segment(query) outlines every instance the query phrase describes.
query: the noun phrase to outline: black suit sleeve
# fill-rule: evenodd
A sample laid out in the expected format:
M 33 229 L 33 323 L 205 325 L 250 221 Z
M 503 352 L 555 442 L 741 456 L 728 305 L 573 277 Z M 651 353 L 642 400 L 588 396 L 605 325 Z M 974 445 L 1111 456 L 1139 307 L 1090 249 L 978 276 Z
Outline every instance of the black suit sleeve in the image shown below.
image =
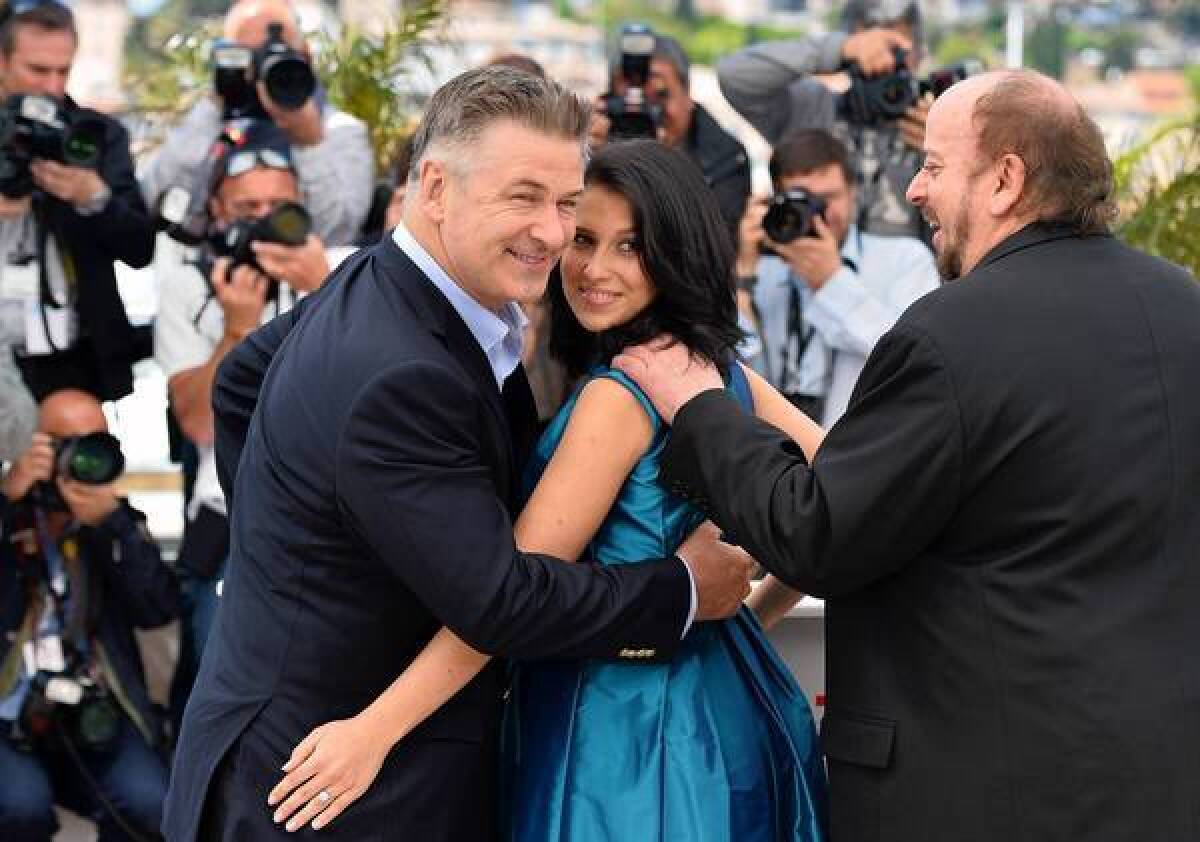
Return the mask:
M 394 365 L 364 385 L 352 407 L 338 446 L 336 482 L 339 505 L 348 528 L 445 624 L 478 650 L 521 658 L 566 657 L 614 657 L 622 647 L 654 649 L 661 658 L 677 647 L 691 599 L 686 569 L 676 559 L 613 567 L 565 563 L 551 558 L 521 554 L 515 549 L 509 517 L 497 494 L 490 471 L 481 459 L 481 407 L 477 390 L 454 373 L 431 362 L 415 361 Z
M 213 387 L 214 443 L 218 480 L 227 501 L 228 510 L 232 510 L 232 498 L 236 470 L 266 372 L 277 350 L 315 297 L 310 295 L 298 302 L 292 309 L 270 321 L 244 339 L 221 360 Z
M 916 330 L 896 330 L 883 337 L 862 373 L 848 411 L 829 432 L 810 468 L 798 447 L 775 428 L 744 413 L 721 391 L 706 392 L 687 404 L 678 414 L 663 462 L 663 480 L 674 491 L 691 497 L 708 509 L 715 522 L 766 567 L 793 587 L 820 596 L 834 596 L 859 589 L 902 568 L 922 551 L 950 518 L 960 492 L 963 433 L 953 382 L 936 347 Z

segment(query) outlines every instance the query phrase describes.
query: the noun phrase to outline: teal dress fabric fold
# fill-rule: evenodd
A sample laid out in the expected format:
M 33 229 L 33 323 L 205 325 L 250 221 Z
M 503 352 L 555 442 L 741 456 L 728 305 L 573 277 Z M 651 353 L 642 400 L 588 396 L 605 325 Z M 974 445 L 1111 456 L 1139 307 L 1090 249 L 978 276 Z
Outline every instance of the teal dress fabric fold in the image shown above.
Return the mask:
M 805 697 L 752 614 L 745 608 L 728 621 L 695 624 L 671 663 L 603 662 L 535 662 L 517 666 L 506 717 L 502 755 L 506 837 L 514 842 L 654 842 L 659 839 L 686 842 L 823 842 L 826 811 L 825 778 L 811 713 Z M 694 506 L 668 493 L 658 484 L 659 462 L 669 431 L 639 387 L 619 372 L 602 366 L 585 378 L 609 377 L 633 392 L 655 424 L 653 442 L 630 474 L 604 523 L 585 552 L 586 559 L 606 564 L 623 564 L 670 556 L 704 517 Z M 533 489 L 560 441 L 582 385 L 548 426 L 527 469 L 527 491 Z M 752 407 L 748 385 L 739 367 L 732 367 L 730 389 L 743 406 Z

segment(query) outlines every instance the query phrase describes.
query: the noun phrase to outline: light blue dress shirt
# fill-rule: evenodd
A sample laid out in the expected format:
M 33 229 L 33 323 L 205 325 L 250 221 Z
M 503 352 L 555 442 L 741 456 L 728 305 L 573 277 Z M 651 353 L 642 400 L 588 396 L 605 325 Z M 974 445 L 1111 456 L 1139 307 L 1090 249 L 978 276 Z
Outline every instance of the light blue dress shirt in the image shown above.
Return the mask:
M 521 362 L 524 332 L 529 320 L 518 304 L 509 301 L 499 314 L 487 309 L 460 287 L 401 223 L 393 231 L 394 242 L 414 263 L 448 300 L 475 338 L 486 355 L 499 389 Z
M 861 370 L 876 343 L 912 303 L 940 285 L 934 258 L 922 242 L 910 237 L 870 235 L 851 226 L 842 248 L 843 266 L 815 293 L 803 279 L 795 276 L 786 262 L 776 256 L 765 256 L 759 260 L 753 298 L 759 317 L 768 380 L 779 389 L 786 379 L 796 392 L 825 397 L 824 417 L 816 420 L 828 429 L 844 412 Z M 789 361 L 785 353 L 788 337 L 789 299 L 793 285 L 799 291 L 804 334 L 812 333 L 798 362 L 793 360 L 787 379 L 783 372 Z

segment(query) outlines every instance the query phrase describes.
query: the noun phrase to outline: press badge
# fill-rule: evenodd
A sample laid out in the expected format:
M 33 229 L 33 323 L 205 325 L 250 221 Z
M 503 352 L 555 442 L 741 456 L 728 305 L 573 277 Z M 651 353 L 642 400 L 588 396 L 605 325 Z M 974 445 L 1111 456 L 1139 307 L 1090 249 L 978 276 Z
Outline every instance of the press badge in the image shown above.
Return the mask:
M 56 635 L 47 635 L 37 639 L 35 646 L 35 657 L 38 667 L 47 672 L 58 673 L 66 671 L 66 664 L 61 639 Z
M 37 302 L 39 298 L 39 283 L 38 266 L 35 260 L 22 264 L 5 264 L 0 270 L 0 298 L 8 301 Z

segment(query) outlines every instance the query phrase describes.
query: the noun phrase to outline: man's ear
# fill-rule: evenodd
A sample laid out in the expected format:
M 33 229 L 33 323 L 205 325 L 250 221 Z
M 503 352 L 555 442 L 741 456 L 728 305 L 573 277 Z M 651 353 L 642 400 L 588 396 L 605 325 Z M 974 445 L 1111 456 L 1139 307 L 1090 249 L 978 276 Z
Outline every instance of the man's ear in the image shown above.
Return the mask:
M 1014 153 L 1004 153 L 995 164 L 995 187 L 989 199 L 989 210 L 993 216 L 1002 217 L 1009 216 L 1020 203 L 1025 191 L 1027 171 L 1024 161 Z
M 420 163 L 419 176 L 418 204 L 426 216 L 436 223 L 440 223 L 447 217 L 446 202 L 451 174 L 445 162 L 434 159 L 426 159 Z

